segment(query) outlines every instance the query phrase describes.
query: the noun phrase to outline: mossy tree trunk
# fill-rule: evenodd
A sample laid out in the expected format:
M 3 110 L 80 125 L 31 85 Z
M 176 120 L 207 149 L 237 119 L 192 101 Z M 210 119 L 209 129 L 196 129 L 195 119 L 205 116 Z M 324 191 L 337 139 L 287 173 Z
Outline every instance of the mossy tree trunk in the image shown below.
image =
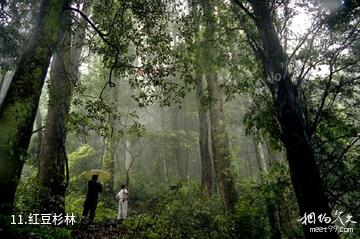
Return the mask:
M 42 205 L 46 211 L 50 212 L 65 213 L 65 193 L 69 178 L 68 166 L 68 162 L 65 145 L 66 139 L 66 119 L 69 113 L 73 89 L 73 84 L 78 81 L 80 61 L 85 30 L 85 26 L 81 27 L 71 38 L 71 17 L 70 12 L 67 12 L 63 19 L 63 33 L 61 45 L 55 53 L 54 60 L 51 70 L 51 77 L 49 87 L 49 98 L 47 120 L 44 135 L 41 146 L 40 154 L 39 175 L 40 182 L 45 190 Z
M 226 127 L 220 85 L 215 65 L 216 51 L 212 43 L 215 42 L 215 33 L 216 19 L 214 13 L 214 1 L 210 0 L 202 0 L 202 6 L 204 13 L 205 26 L 203 51 L 205 62 L 204 61 L 205 69 L 205 74 L 210 100 L 211 139 L 213 156 L 214 167 L 220 192 L 222 196 L 223 201 L 226 212 L 231 213 L 235 210 L 236 195 L 234 177 L 231 164 L 231 152 L 229 142 L 229 138 Z
M 70 70 L 70 49 L 71 45 L 70 32 L 70 15 L 66 14 L 63 21 L 63 30 L 62 41 L 56 52 L 55 52 L 50 74 L 49 93 L 47 120 L 40 151 L 39 178 L 41 184 L 44 190 L 41 204 L 45 211 L 55 213 L 65 213 L 65 203 L 64 199 L 66 189 L 65 170 L 67 159 L 65 147 L 66 133 L 66 117 L 69 111 L 72 92 L 72 82 Z
M 3 192 L 0 198 L 0 213 L 7 214 L 12 212 L 14 197 L 21 174 L 32 132 L 32 128 L 36 113 L 43 84 L 45 79 L 51 56 L 59 40 L 59 32 L 61 28 L 61 18 L 69 1 L 65 0 L 43 0 L 41 4 L 40 10 L 33 34 L 24 52 L 20 58 L 11 84 L 5 99 L 0 109 L 0 191 Z
M 197 109 L 199 125 L 199 144 L 201 163 L 201 179 L 203 190 L 204 196 L 209 199 L 211 198 L 213 185 L 213 169 L 212 160 L 210 152 L 209 131 L 209 122 L 207 113 L 204 108 L 202 101 L 204 97 L 204 90 L 203 77 L 201 72 L 199 68 L 201 66 L 197 66 L 195 70 L 195 94 Z M 193 18 L 193 24 L 194 30 L 196 34 L 195 42 L 195 46 L 199 43 L 200 15 L 199 6 L 199 2 L 194 0 L 190 0 L 189 4 L 191 8 L 191 14 Z M 199 49 L 195 49 L 195 58 L 199 61 L 201 53 Z M 200 62 L 197 64 L 201 64 Z

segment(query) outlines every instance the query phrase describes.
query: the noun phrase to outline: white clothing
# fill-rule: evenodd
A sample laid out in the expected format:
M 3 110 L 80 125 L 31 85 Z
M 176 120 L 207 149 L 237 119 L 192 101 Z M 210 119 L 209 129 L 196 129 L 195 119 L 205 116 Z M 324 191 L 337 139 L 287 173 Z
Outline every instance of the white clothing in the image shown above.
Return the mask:
M 116 196 L 116 197 L 119 201 L 118 214 L 117 219 L 125 219 L 127 218 L 128 202 L 128 193 L 127 189 L 121 189 L 119 193 Z

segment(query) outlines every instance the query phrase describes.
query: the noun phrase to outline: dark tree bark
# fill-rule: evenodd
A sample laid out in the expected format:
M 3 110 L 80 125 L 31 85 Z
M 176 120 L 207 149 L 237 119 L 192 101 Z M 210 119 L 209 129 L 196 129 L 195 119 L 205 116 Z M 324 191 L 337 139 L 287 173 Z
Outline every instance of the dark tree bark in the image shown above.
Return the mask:
M 261 49 L 255 49 L 255 53 L 258 57 L 263 66 L 265 76 L 278 73 L 282 75 L 281 79 L 272 83 L 267 82 L 272 93 L 276 112 L 281 129 L 283 142 L 287 153 L 287 159 L 289 163 L 291 178 L 299 206 L 301 216 L 314 212 L 317 216 L 324 213 L 331 215 L 329 204 L 316 162 L 309 131 L 306 126 L 296 87 L 292 84 L 291 73 L 287 72 L 286 61 L 286 57 L 282 48 L 274 26 L 273 20 L 271 16 L 269 1 L 257 0 L 249 0 L 253 13 L 246 13 L 252 16 L 255 22 L 262 46 Z M 339 238 L 335 231 L 323 233 L 310 233 L 310 227 L 316 227 L 327 226 L 317 220 L 315 225 L 311 224 L 303 225 L 304 232 L 306 238 Z
M 214 48 L 211 44 L 215 39 L 215 30 L 216 20 L 214 14 L 214 2 L 210 0 L 202 0 L 202 7 L 204 12 L 205 28 L 204 38 L 205 38 L 204 50 L 205 66 L 205 76 L 207 83 L 210 100 L 211 139 L 213 156 L 214 167 L 220 192 L 222 196 L 223 201 L 226 212 L 230 213 L 234 212 L 236 199 L 236 195 L 234 179 L 231 167 L 231 154 L 229 142 L 229 137 L 226 128 L 221 91 L 217 73 L 215 69 L 214 63 L 216 55 Z
M 27 46 L 18 63 L 11 85 L 4 101 L 0 109 L 0 191 L 3 192 L 0 198 L 0 213 L 11 213 L 16 189 L 26 157 L 26 154 L 32 132 L 32 128 L 35 117 L 42 88 L 52 54 L 56 45 L 59 40 L 59 33 L 61 26 L 61 18 L 69 1 L 65 0 L 43 0 L 41 4 L 40 10 L 33 34 Z

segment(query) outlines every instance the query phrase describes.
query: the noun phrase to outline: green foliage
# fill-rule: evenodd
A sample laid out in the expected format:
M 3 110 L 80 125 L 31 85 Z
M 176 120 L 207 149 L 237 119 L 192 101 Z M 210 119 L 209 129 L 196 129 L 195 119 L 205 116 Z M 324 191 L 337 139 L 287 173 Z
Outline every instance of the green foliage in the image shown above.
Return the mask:
M 301 233 L 301 225 L 296 221 L 299 217 L 298 207 L 292 185 L 289 173 L 289 169 L 287 165 L 283 163 L 277 163 L 271 167 L 270 171 L 266 174 L 261 175 L 258 185 L 259 192 L 265 201 L 265 203 L 272 204 L 277 208 L 279 217 L 281 230 L 283 235 L 285 235 L 289 238 L 298 237 Z
M 129 79 L 130 85 L 134 88 L 133 97 L 141 107 L 160 99 L 166 105 L 170 99 L 176 98 L 184 94 L 178 94 L 179 90 L 183 90 L 183 86 L 173 80 L 179 71 L 184 73 L 178 75 L 181 79 L 188 75 L 186 62 L 180 62 L 173 50 L 172 41 L 171 28 L 182 24 L 176 12 L 179 3 L 160 0 L 134 0 L 116 2 L 112 1 L 96 1 L 93 5 L 93 20 L 101 31 L 105 32 L 102 39 L 91 41 L 90 50 L 101 55 L 104 65 L 110 69 L 107 86 L 114 87 L 117 83 L 110 78 L 111 72 L 115 75 Z
M 259 182 L 253 181 L 245 181 L 240 184 L 240 190 L 241 194 L 238 200 L 238 204 L 236 206 L 236 214 L 234 215 L 234 219 L 237 223 L 236 224 L 236 231 L 239 231 L 242 238 L 262 238 L 269 235 L 269 227 L 267 223 L 266 211 L 265 204 L 266 203 L 265 198 L 262 193 L 259 189 Z
M 94 157 L 96 153 L 94 149 L 89 145 L 85 144 L 81 146 L 76 150 L 72 152 L 68 155 L 69 163 L 69 168 L 72 174 L 76 177 L 83 173 L 85 171 L 95 166 L 93 162 L 95 158 Z
M 283 235 L 290 237 L 298 236 L 300 228 L 287 225 L 284 224 L 287 221 L 294 222 L 297 218 L 297 210 L 291 186 L 286 167 L 278 166 L 271 172 L 261 180 L 242 181 L 239 190 L 241 194 L 237 204 L 235 213 L 231 215 L 224 214 L 220 195 L 216 194 L 208 201 L 204 199 L 200 189 L 197 185 L 184 185 L 180 183 L 170 187 L 168 191 L 160 193 L 157 198 L 149 202 L 148 210 L 125 221 L 127 227 L 129 232 L 126 238 L 246 238 L 270 238 L 270 228 L 267 215 L 266 204 L 268 200 L 288 210 L 281 215 L 284 222 L 282 226 Z
M 51 202 L 52 207 L 55 208 L 58 206 L 61 201 L 61 199 L 51 198 L 48 189 L 41 186 L 39 181 L 34 172 L 33 174 L 28 176 L 24 175 L 20 181 L 16 193 L 14 215 L 22 215 L 24 221 L 27 221 L 27 217 L 31 214 L 35 214 L 50 213 L 44 211 L 43 208 L 42 203 L 44 199 L 48 199 L 47 202 Z M 41 225 L 20 225 L 11 225 L 6 229 L 9 231 L 8 233 L 16 238 L 30 238 L 43 239 L 47 238 L 54 239 L 71 238 L 71 230 L 63 228 L 59 228 L 55 226 Z M 10 218 L 6 218 L 6 221 L 9 222 Z M 29 165 L 24 166 L 29 168 Z
M 44 211 L 44 203 L 46 203 L 48 210 L 59 211 L 63 206 L 64 201 L 63 197 L 55 197 L 51 194 L 50 189 L 41 185 L 36 175 L 34 174 L 30 176 L 25 176 L 21 179 L 17 188 L 15 197 L 16 207 L 16 212 L 20 214 L 27 215 L 37 213 L 51 213 L 48 211 Z
M 0 11 L 0 66 L 1 74 L 3 70 L 4 71 L 12 70 L 15 68 L 18 58 L 23 51 L 26 44 L 27 38 L 29 37 L 30 31 L 34 23 L 34 16 L 38 9 L 39 1 L 32 0 L 22 1 L 10 0 L 8 1 L 2 1 Z
M 42 188 L 38 179 L 35 175 L 34 175 L 24 179 L 20 180 L 16 193 L 16 212 L 20 214 L 20 213 L 24 215 L 28 215 L 31 213 L 48 213 L 46 212 L 42 212 L 41 209 L 41 199 L 44 197 L 43 192 L 44 194 L 44 189 Z
M 71 192 L 67 194 L 65 199 L 66 201 L 65 207 L 65 211 L 69 213 L 73 213 L 76 217 L 77 218 L 81 218 L 82 214 L 82 211 L 85 199 L 85 193 L 82 194 L 78 192 Z
M 97 206 L 95 217 L 95 222 L 101 222 L 111 220 L 113 220 L 117 218 L 117 210 L 118 210 L 117 206 L 117 201 L 113 200 L 113 201 L 112 205 L 108 205 L 108 203 L 104 203 L 102 200 L 100 200 Z M 112 195 L 111 195 L 111 196 L 115 197 Z
M 225 238 L 228 228 L 225 226 L 220 229 L 224 231 L 222 232 L 215 231 L 214 226 L 216 226 L 214 212 L 221 218 L 221 208 L 212 208 L 211 210 L 210 204 L 219 205 L 219 199 L 213 199 L 217 202 L 212 201 L 207 204 L 202 198 L 200 190 L 178 184 L 170 187 L 167 192 L 163 192 L 156 201 L 151 201 L 151 212 L 144 213 L 125 221 L 126 225 L 129 229 L 129 233 L 128 238 L 211 238 L 215 238 L 221 234 L 221 238 Z M 222 221 L 219 217 L 218 221 Z

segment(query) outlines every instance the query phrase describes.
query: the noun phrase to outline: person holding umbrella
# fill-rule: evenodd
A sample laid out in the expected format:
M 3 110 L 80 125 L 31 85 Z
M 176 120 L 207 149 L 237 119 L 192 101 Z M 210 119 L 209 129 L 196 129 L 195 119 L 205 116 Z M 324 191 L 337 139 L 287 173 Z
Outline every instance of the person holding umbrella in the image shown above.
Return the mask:
M 84 221 L 90 211 L 89 222 L 91 224 L 92 224 L 94 219 L 96 207 L 97 207 L 98 198 L 98 194 L 102 192 L 102 187 L 101 183 L 97 182 L 98 178 L 98 175 L 92 175 L 92 179 L 88 181 L 88 190 L 87 192 L 83 210 L 82 220 L 80 221 L 84 222 Z

